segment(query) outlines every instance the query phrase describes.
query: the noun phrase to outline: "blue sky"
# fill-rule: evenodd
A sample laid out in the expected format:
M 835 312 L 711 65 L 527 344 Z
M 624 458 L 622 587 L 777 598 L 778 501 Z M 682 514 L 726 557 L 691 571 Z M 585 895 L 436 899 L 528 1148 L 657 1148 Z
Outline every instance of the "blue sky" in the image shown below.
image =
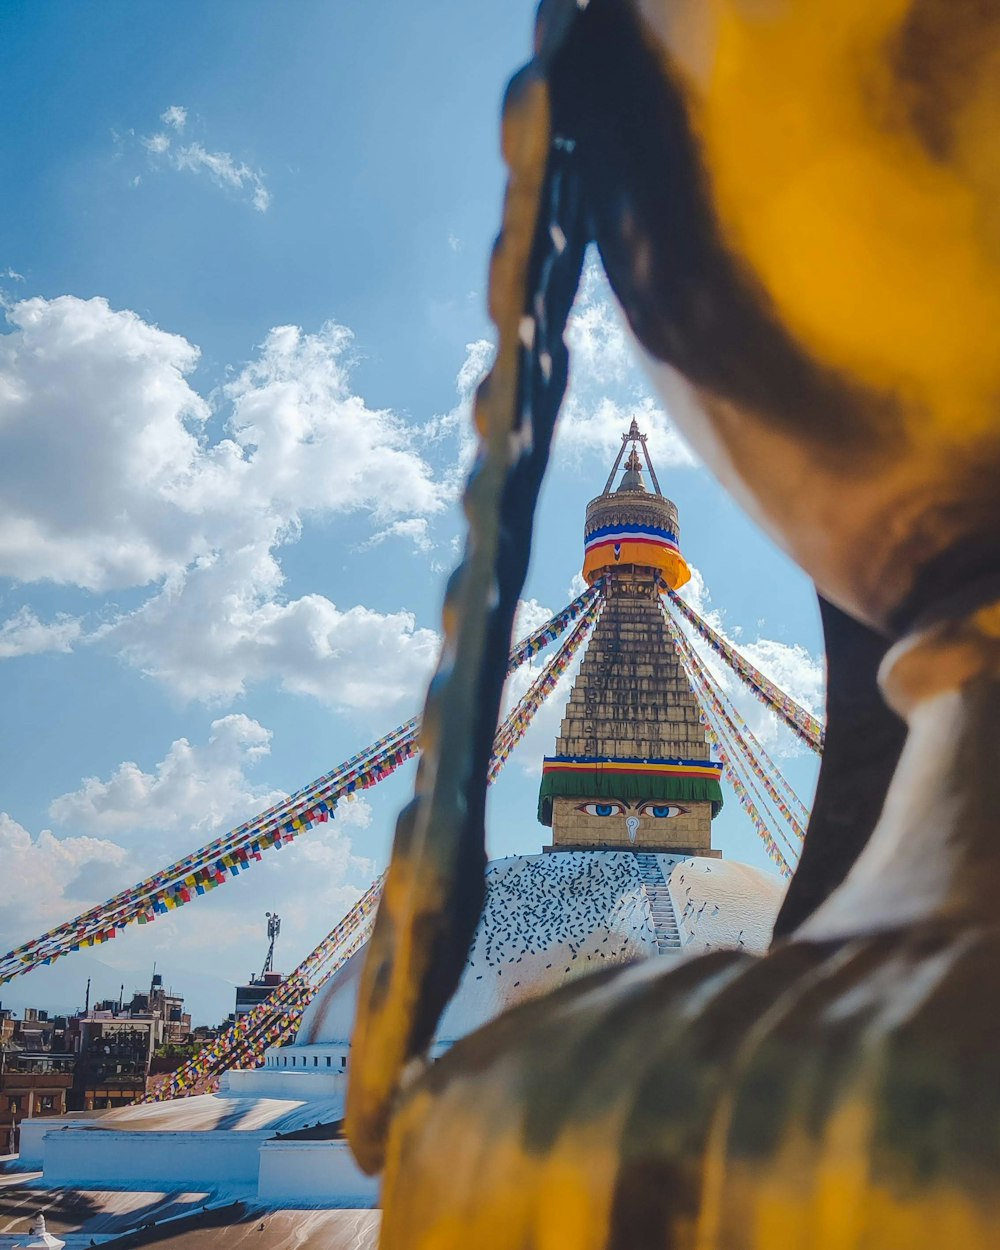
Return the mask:
M 467 400 L 490 355 L 483 282 L 503 186 L 496 125 L 503 84 L 530 48 L 532 6 L 516 1 L 410 7 L 380 2 L 74 3 L 36 2 L 3 6 L 0 276 L 6 319 L 0 334 L 0 806 L 0 945 L 7 947 L 88 906 L 329 768 L 413 713 L 434 654 L 440 596 L 461 529 L 454 495 L 468 449 Z M 797 697 L 821 706 L 818 620 L 809 584 L 691 460 L 638 371 L 598 270 L 590 267 L 574 321 L 574 383 L 543 502 L 523 621 L 530 624 L 567 603 L 581 559 L 583 514 L 633 413 L 647 426 L 663 489 L 676 500 L 700 606 Z M 214 895 L 103 949 L 102 959 L 129 972 L 157 963 L 178 989 L 196 972 L 235 980 L 263 960 L 263 911 L 283 912 L 280 965 L 303 957 L 385 861 L 395 813 L 413 781 L 408 768 L 322 831 Z M 554 740 L 560 712 L 548 707 L 492 794 L 489 837 L 493 854 L 536 851 L 544 839 L 534 816 L 538 761 Z M 752 829 L 731 800 L 715 827 L 725 855 L 769 867 Z M 807 800 L 815 766 L 744 702 Z M 35 973 L 0 993 L 3 1002 L 57 997 L 51 973 Z

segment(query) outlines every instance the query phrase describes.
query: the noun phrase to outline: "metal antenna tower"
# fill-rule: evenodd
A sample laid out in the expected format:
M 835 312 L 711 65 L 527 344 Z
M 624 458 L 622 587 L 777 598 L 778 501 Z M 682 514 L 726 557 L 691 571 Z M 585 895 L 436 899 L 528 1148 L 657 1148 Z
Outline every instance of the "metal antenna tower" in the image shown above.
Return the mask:
M 276 939 L 280 931 L 281 923 L 278 913 L 267 912 L 267 933 L 269 941 L 269 945 L 267 954 L 260 978 L 262 981 L 266 974 L 273 970 L 273 961 Z

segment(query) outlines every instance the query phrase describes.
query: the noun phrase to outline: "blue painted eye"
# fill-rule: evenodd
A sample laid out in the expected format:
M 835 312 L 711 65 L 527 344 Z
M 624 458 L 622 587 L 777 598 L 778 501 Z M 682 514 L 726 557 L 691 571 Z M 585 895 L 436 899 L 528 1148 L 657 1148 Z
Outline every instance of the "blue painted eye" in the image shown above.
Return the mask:
M 641 805 L 639 809 L 639 814 L 651 816 L 657 819 L 664 819 L 671 818 L 685 813 L 689 810 L 681 806 L 660 804 L 648 802 Z
M 578 805 L 576 810 L 583 812 L 589 815 L 603 818 L 624 814 L 624 805 L 615 801 L 606 803 L 591 802 Z

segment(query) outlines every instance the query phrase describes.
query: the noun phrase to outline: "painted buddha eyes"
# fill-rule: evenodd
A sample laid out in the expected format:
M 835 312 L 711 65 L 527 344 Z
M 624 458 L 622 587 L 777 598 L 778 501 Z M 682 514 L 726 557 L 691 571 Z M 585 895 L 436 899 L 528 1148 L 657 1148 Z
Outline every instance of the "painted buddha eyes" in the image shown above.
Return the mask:
M 651 816 L 657 819 L 671 818 L 686 813 L 688 809 L 680 806 L 661 804 L 650 802 L 644 802 L 638 806 L 637 813 L 642 816 Z
M 590 802 L 579 804 L 576 809 L 588 815 L 603 818 L 625 815 L 626 805 L 619 801 L 612 801 L 606 802 Z M 647 801 L 639 804 L 636 809 L 636 814 L 640 816 L 650 816 L 656 819 L 670 818 L 686 813 L 688 809 L 681 806 L 657 803 Z
M 599 817 L 610 817 L 624 814 L 625 808 L 621 802 L 613 801 L 605 803 L 591 802 L 578 805 L 576 810 L 581 811 L 589 815 Z

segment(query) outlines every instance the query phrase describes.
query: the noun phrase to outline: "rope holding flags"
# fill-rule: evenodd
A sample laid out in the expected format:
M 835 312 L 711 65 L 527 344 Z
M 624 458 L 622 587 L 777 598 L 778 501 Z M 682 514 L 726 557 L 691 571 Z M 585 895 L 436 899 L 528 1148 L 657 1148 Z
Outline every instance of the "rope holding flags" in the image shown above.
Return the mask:
M 138 884 L 0 958 L 0 984 L 70 952 L 112 940 L 130 923 L 146 924 L 231 880 L 262 859 L 263 851 L 284 847 L 309 828 L 333 818 L 339 802 L 379 783 L 419 751 L 419 718 L 412 718 L 297 793 Z M 168 1079 L 149 1099 L 173 1097 L 211 1086 L 222 1072 L 240 1064 L 254 1066 L 262 1062 L 264 1050 L 291 1037 L 316 990 L 365 942 L 382 887 L 379 879 L 269 1000 L 240 1019 Z M 787 876 L 792 869 L 774 836 L 773 828 L 795 857 L 795 848 L 765 813 L 767 805 L 758 783 L 796 840 L 802 840 L 805 809 L 699 658 L 664 605 L 673 638 L 700 700 L 703 725 L 717 748 L 726 776 L 780 871 Z M 487 781 L 492 784 L 539 709 L 587 639 L 604 606 L 603 584 L 598 581 L 559 613 L 511 648 L 507 672 L 512 673 L 573 626 L 568 636 L 497 730 Z M 671 591 L 669 601 L 762 700 L 814 750 L 822 750 L 823 725 L 760 673 Z
M 304 832 L 335 817 L 337 803 L 379 783 L 418 752 L 419 718 L 414 717 L 320 778 L 264 812 L 112 898 L 0 957 L 0 985 L 39 966 L 49 965 L 72 952 L 97 946 L 114 939 L 130 924 L 146 925 L 219 887 L 261 861 L 264 852 L 283 848 Z M 600 595 L 600 586 L 595 584 L 512 648 L 507 665 L 510 674 L 563 633 L 576 619 L 592 610 Z
M 267 1000 L 256 1006 L 138 1102 L 155 1102 L 215 1090 L 222 1073 L 237 1067 L 256 1067 L 262 1065 L 267 1048 L 284 1044 L 296 1033 L 306 1006 L 325 983 L 367 940 L 381 893 L 384 874 L 371 885 L 365 895 Z M 554 689 L 597 620 L 604 602 L 600 593 L 590 594 L 576 627 L 496 732 L 488 780 L 493 785 L 517 742 L 521 740 L 537 710 Z
M 673 642 L 697 697 L 700 707 L 700 718 L 709 739 L 717 749 L 727 779 L 763 843 L 768 856 L 784 877 L 791 876 L 792 868 L 760 810 L 760 795 L 752 793 L 753 785 L 746 783 L 740 773 L 740 767 L 748 769 L 761 780 L 791 828 L 801 830 L 790 809 L 782 800 L 768 773 L 738 730 L 733 717 L 728 714 L 723 700 L 725 696 L 715 684 L 676 622 L 665 612 Z M 775 821 L 774 827 L 793 855 L 794 849 Z
M 382 873 L 351 909 L 275 991 L 270 997 L 236 1020 L 228 1028 L 138 1102 L 157 1102 L 217 1088 L 219 1075 L 244 1061 L 257 1059 L 268 1046 L 279 1045 L 296 1031 L 304 1010 L 315 994 L 366 940 L 374 917 L 384 878 Z
M 604 603 L 603 596 L 597 594 L 590 601 L 574 630 L 547 664 L 537 679 L 505 719 L 495 736 L 494 751 L 488 774 L 488 783 L 492 784 L 515 746 L 520 742 L 539 707 L 554 690 L 599 617 Z
M 769 706 L 806 745 L 818 754 L 822 754 L 825 737 L 825 729 L 823 723 L 781 690 L 714 630 L 674 591 L 668 589 L 669 602 L 697 631 L 708 644 L 730 667 L 762 702 Z
M 572 603 L 513 648 L 508 661 L 507 676 L 511 674 L 524 663 L 536 655 L 564 632 L 568 626 L 582 614 L 588 612 L 593 608 L 601 593 L 601 583 L 597 582 L 575 598 Z
M 804 839 L 805 830 L 796 812 L 806 813 L 804 806 L 733 704 L 674 623 L 668 618 L 668 623 L 690 678 L 720 724 L 724 727 L 730 740 L 737 745 L 744 761 L 763 786 L 782 819 L 786 821 L 799 843 Z M 788 795 L 788 801 L 782 795 L 782 790 Z

